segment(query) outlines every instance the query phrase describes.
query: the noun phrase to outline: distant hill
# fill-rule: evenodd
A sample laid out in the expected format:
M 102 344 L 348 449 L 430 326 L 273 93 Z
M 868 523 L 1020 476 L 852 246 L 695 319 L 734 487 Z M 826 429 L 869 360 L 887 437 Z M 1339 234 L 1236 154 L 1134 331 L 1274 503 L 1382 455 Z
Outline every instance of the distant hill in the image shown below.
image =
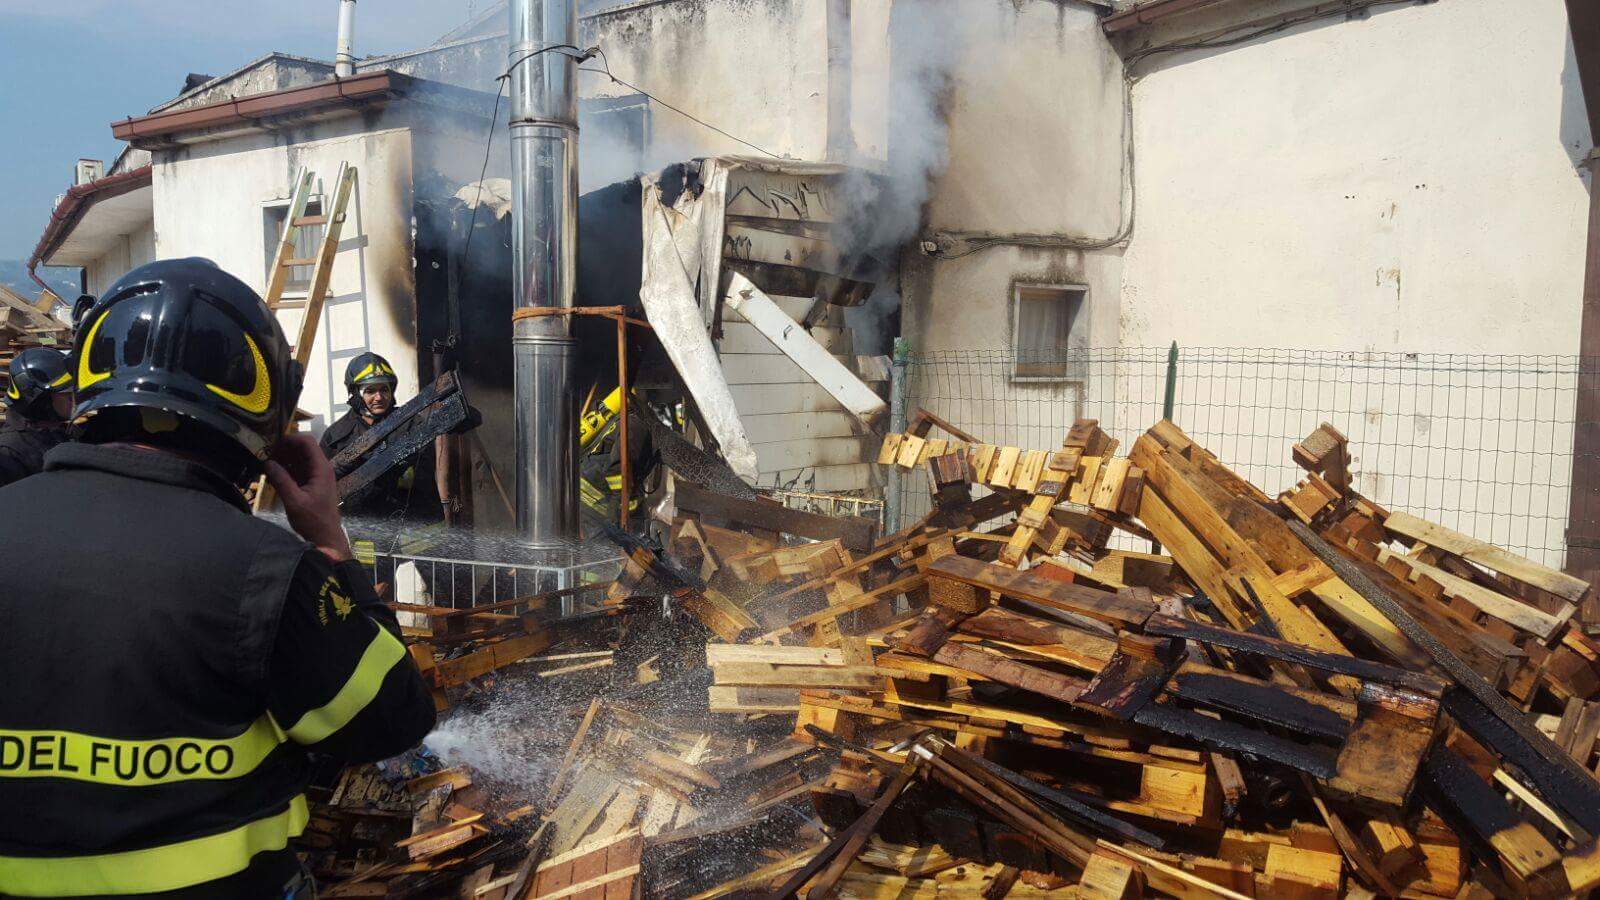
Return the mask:
M 20 260 L 0 260 L 0 283 L 31 301 L 38 298 L 40 291 L 39 286 L 29 277 L 25 262 Z M 70 302 L 81 293 L 78 269 L 42 267 L 39 271 L 39 277 L 64 299 Z

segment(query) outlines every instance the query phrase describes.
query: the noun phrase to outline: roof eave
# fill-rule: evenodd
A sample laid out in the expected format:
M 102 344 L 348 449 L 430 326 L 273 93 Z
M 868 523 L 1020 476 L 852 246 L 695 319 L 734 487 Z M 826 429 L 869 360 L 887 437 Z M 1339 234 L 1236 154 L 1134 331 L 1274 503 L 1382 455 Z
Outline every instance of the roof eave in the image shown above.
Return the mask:
M 29 259 L 27 267 L 31 274 L 43 260 L 51 256 L 89 209 L 96 203 L 151 186 L 153 182 L 153 166 L 147 165 L 142 167 L 74 187 L 69 190 L 53 212 L 44 232 Z
M 335 107 L 361 107 L 384 102 L 405 92 L 413 79 L 389 69 L 333 79 L 299 87 L 239 97 L 200 106 L 126 119 L 112 124 L 113 136 L 146 149 L 159 149 L 181 143 L 180 136 L 198 132 L 235 127 L 254 127 L 264 120 Z

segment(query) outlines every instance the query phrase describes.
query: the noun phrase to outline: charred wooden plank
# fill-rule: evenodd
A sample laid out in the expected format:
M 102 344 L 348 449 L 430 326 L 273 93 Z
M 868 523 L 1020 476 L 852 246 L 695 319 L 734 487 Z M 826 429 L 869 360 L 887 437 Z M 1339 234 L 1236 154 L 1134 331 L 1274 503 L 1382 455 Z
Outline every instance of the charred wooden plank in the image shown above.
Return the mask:
M 1021 571 L 960 556 L 945 556 L 928 568 L 929 578 L 945 578 L 1048 606 L 1077 613 L 1124 627 L 1138 629 L 1156 608 L 1147 591 L 1110 593 L 1050 579 L 1028 571 Z
M 1528 892 L 1535 896 L 1555 896 L 1567 893 L 1565 875 L 1561 867 L 1561 854 L 1492 785 L 1477 776 L 1466 761 L 1451 749 L 1442 746 L 1432 749 L 1422 770 L 1429 802 L 1459 835 L 1476 845 L 1486 859 L 1500 859 L 1505 875 L 1512 881 L 1533 889 Z
M 1158 614 L 1146 621 L 1145 631 L 1149 634 L 1188 639 L 1211 645 L 1285 661 L 1364 680 L 1394 685 L 1435 698 L 1442 695 L 1447 685 L 1443 680 L 1425 673 L 1413 672 L 1351 656 L 1315 650 L 1305 646 L 1266 636 L 1237 631 L 1199 622 Z
M 931 657 L 948 639 L 952 630 L 969 616 L 940 606 L 930 606 L 925 609 L 908 632 L 893 644 L 896 649 L 922 657 Z
M 1166 703 L 1149 703 L 1133 715 L 1133 722 L 1226 750 L 1250 753 L 1271 761 L 1283 764 L 1321 779 L 1332 778 L 1337 772 L 1336 757 L 1331 748 L 1299 743 L 1267 732 L 1254 730 L 1229 721 L 1216 719 Z
M 1498 691 L 1417 622 L 1393 597 L 1374 583 L 1364 572 L 1303 523 L 1292 521 L 1287 523 L 1297 536 L 1345 582 L 1367 600 L 1431 658 L 1461 688 L 1444 694 L 1444 708 L 1469 734 L 1523 770 L 1546 800 L 1592 833 L 1600 833 L 1600 782 L 1534 727 L 1522 713 L 1511 706 Z
M 797 896 L 799 889 L 816 880 L 807 896 L 823 897 L 828 896 L 844 870 L 860 851 L 883 816 L 904 791 L 918 766 L 917 760 L 909 759 L 868 810 L 850 826 L 841 832 L 808 863 L 769 896 L 769 900 L 783 900 Z
M 961 754 L 974 765 L 1059 809 L 1062 813 L 1098 830 L 1126 839 L 1135 840 L 1157 849 L 1164 849 L 1167 841 L 1161 836 L 1105 812 L 1071 795 L 1047 786 L 976 754 Z
M 947 642 L 933 654 L 933 661 L 967 670 L 995 681 L 1065 702 L 1072 703 L 1084 693 L 1090 683 L 1083 679 L 1020 663 L 997 654 L 954 642 Z
M 333 457 L 332 462 L 337 475 L 342 476 L 357 468 L 369 453 L 394 433 L 403 429 L 423 409 L 459 391 L 459 383 L 455 373 L 451 371 L 443 374 L 431 384 L 419 391 L 417 395 L 358 437 Z
M 360 499 L 385 475 L 414 457 L 438 437 L 450 432 L 468 421 L 470 413 L 464 396 L 457 391 L 421 408 L 407 412 L 417 398 L 384 420 L 383 425 L 405 413 L 406 418 L 387 432 L 384 441 L 371 448 L 370 454 L 358 456 L 351 462 L 346 474 L 339 478 L 337 484 L 341 503 L 350 503 Z
M 1399 807 L 1405 803 L 1423 760 L 1434 737 L 1439 711 L 1438 700 L 1368 682 L 1358 696 L 1357 718 L 1337 758 L 1338 774 L 1327 782 L 1327 787 L 1336 794 L 1358 804 L 1376 804 L 1387 807 Z
M 855 551 L 872 551 L 878 528 L 876 521 L 856 516 L 823 516 L 788 508 L 776 503 L 745 499 L 718 493 L 685 480 L 678 480 L 675 487 L 675 501 L 679 509 L 747 524 L 760 529 L 773 530 L 821 541 L 839 539 L 845 547 Z
M 1221 670 L 1191 672 L 1186 670 L 1176 675 L 1166 688 L 1170 694 L 1190 702 L 1250 717 L 1303 734 L 1342 742 L 1348 734 L 1355 714 L 1354 706 L 1344 698 L 1276 684 Z
M 1184 659 L 1182 639 L 1165 639 L 1124 632 L 1119 638 L 1116 651 L 1106 665 L 1093 679 L 1079 698 L 1079 702 L 1119 719 L 1129 719 L 1140 709 L 1150 703 L 1163 688 Z

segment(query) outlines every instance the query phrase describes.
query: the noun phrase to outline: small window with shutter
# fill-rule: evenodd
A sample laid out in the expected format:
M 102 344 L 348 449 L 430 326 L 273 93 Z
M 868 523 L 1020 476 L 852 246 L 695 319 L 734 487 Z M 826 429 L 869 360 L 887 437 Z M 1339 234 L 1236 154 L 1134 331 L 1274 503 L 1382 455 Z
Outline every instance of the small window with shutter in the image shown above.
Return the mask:
M 1069 352 L 1086 347 L 1086 337 L 1078 320 L 1086 301 L 1088 288 L 1084 285 L 1043 285 L 1019 284 L 1014 287 L 1012 324 L 1015 359 L 1013 378 L 1019 381 L 1062 381 L 1074 379 Z
M 275 260 L 290 206 L 288 199 L 264 203 L 264 246 L 266 277 L 270 281 L 272 264 Z M 305 259 L 314 258 L 319 250 L 326 230 L 326 225 L 310 225 L 297 228 L 294 253 L 296 258 Z M 302 299 L 308 292 L 313 269 L 311 265 L 292 266 L 285 287 L 285 299 Z M 321 215 L 321 198 L 310 199 L 303 215 L 312 216 Z

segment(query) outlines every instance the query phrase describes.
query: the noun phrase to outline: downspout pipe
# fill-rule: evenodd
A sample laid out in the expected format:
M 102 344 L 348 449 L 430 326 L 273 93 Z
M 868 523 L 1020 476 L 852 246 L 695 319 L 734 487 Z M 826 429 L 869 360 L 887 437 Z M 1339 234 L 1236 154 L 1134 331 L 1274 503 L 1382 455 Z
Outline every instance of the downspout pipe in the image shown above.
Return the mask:
M 830 161 L 847 163 L 853 161 L 855 154 L 852 126 L 852 66 L 853 40 L 851 30 L 851 0 L 827 0 L 826 13 L 827 57 L 827 93 L 826 158 Z
M 519 313 L 512 326 L 514 364 L 516 529 L 519 536 L 536 550 L 571 547 L 578 537 L 576 435 L 572 372 L 574 348 L 569 315 L 547 313 L 574 306 L 576 268 L 578 136 L 575 59 L 562 49 L 577 44 L 578 22 L 575 0 L 511 0 L 509 46 L 510 141 L 512 157 L 514 304 Z
M 354 73 L 355 58 L 353 51 L 353 37 L 356 0 L 340 0 L 336 51 L 335 58 L 335 76 L 341 79 L 351 77 Z
M 29 262 L 27 269 L 29 277 L 45 291 L 55 295 L 56 292 L 36 274 L 37 260 Z M 84 293 L 88 292 L 85 286 Z

